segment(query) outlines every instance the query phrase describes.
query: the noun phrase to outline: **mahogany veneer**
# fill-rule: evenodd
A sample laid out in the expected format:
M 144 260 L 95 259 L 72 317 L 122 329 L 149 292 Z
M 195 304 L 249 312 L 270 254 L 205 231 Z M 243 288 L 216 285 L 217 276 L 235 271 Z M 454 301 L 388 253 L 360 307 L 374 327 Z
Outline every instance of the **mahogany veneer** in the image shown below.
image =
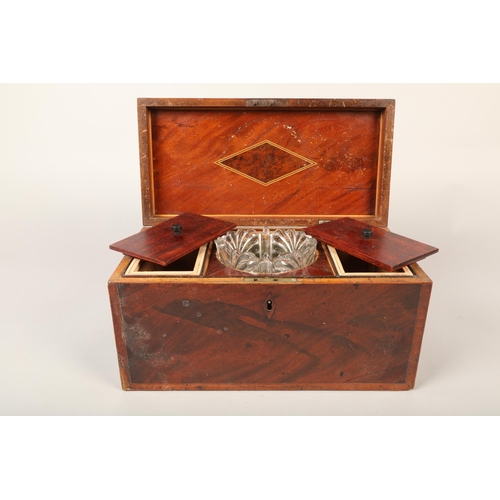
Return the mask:
M 388 271 L 393 271 L 407 265 L 425 258 L 437 252 L 437 248 L 385 230 L 380 228 L 369 226 L 361 222 L 348 218 L 343 218 L 306 228 L 305 232 L 323 242 L 347 253 Z M 366 231 L 366 237 L 362 234 Z
M 234 228 L 235 224 L 211 218 L 189 213 L 184 213 L 166 222 L 161 223 L 151 228 L 147 229 L 109 246 L 112 249 L 124 253 L 124 254 L 165 266 L 177 260 L 215 238 L 224 234 Z M 178 233 L 173 230 L 176 225 Z
M 111 280 L 110 289 L 122 385 L 127 390 L 217 389 L 302 390 L 323 389 L 360 390 L 407 390 L 414 386 L 418 360 L 432 283 L 415 263 L 412 277 L 374 278 L 298 278 L 294 281 L 253 281 L 252 277 L 139 279 L 123 278 L 120 269 Z M 125 257 L 121 267 L 126 267 L 130 261 Z M 271 312 L 267 310 L 269 300 L 272 304 Z
M 414 387 L 432 282 L 415 262 L 402 271 L 378 273 L 384 269 L 395 269 L 438 250 L 387 232 L 394 111 L 394 100 L 290 99 L 138 99 L 143 223 L 152 227 L 111 247 L 126 254 L 108 283 L 122 386 L 127 390 L 404 390 Z M 316 261 L 306 268 L 280 275 L 253 275 L 225 267 L 218 261 L 213 243 L 197 255 L 194 250 L 235 226 L 305 227 L 319 241 Z M 365 260 L 352 273 L 337 271 L 343 251 Z M 179 216 L 195 232 L 173 235 L 171 226 Z M 360 229 L 373 225 L 371 239 L 361 236 Z M 326 244 L 338 247 L 339 253 L 326 251 Z M 196 261 L 197 271 L 184 270 Z
M 394 100 L 358 100 L 284 99 L 280 100 L 230 99 L 138 99 L 144 225 L 152 225 L 183 212 L 190 212 L 218 217 L 241 224 L 305 225 L 336 215 L 360 217 L 377 225 L 387 225 L 394 112 Z M 255 160 L 261 166 L 257 170 Z

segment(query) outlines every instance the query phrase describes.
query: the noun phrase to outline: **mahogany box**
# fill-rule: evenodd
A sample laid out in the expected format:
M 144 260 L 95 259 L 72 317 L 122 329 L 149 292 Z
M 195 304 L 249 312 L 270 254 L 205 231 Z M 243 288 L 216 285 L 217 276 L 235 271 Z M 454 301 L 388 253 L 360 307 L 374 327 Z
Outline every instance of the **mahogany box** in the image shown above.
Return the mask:
M 136 234 L 110 246 L 125 255 L 108 282 L 122 387 L 126 390 L 404 390 L 414 388 L 432 282 L 416 262 L 438 250 L 387 230 L 395 100 L 307 99 L 140 99 L 138 105 L 142 198 L 144 228 Z M 224 265 L 213 240 L 239 228 L 257 232 L 299 230 L 318 241 L 312 264 L 286 272 L 250 272 Z

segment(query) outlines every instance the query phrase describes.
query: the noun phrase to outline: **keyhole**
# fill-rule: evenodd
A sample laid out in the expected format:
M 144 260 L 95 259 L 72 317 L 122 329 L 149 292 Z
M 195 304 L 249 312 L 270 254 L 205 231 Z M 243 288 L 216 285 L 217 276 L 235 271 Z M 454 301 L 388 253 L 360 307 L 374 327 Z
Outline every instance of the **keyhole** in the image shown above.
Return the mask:
M 265 300 L 263 305 L 264 307 L 264 311 L 268 319 L 272 319 L 271 318 L 275 312 L 277 306 L 275 302 L 273 301 L 272 296 L 273 295 L 269 294 L 267 299 Z

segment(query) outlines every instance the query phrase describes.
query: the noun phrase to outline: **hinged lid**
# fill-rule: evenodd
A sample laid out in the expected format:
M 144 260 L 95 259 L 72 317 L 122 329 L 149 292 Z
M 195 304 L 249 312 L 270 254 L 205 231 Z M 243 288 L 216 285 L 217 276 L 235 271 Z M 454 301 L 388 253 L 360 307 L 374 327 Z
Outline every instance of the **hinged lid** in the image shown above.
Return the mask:
M 177 260 L 235 227 L 234 223 L 224 221 L 189 213 L 184 213 L 168 221 L 156 225 L 111 245 L 110 248 L 130 256 L 145 260 L 165 266 Z
M 192 212 L 228 220 L 244 225 L 306 225 L 315 223 L 322 219 L 349 216 L 380 226 L 387 226 L 394 111 L 394 100 L 309 99 L 146 99 L 138 99 L 142 192 L 144 225 L 153 225 L 184 212 Z
M 388 271 L 392 271 L 420 260 L 437 252 L 437 248 L 425 244 L 391 232 L 387 230 L 369 225 L 363 222 L 347 218 L 342 218 L 303 229 L 306 233 L 320 241 Z

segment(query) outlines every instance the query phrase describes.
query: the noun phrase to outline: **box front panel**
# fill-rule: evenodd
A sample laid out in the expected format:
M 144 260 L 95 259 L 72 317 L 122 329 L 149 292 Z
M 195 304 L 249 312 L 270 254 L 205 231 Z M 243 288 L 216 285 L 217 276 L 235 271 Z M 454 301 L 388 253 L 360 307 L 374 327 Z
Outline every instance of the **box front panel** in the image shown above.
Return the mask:
M 421 299 L 422 284 L 340 284 L 332 285 L 286 284 L 267 285 L 259 284 L 155 283 L 147 284 L 118 284 L 119 327 L 117 331 L 117 344 L 126 346 L 126 357 L 120 358 L 125 388 L 154 390 L 169 389 L 408 389 L 407 373 L 411 354 L 417 359 L 421 338 L 415 338 Z

